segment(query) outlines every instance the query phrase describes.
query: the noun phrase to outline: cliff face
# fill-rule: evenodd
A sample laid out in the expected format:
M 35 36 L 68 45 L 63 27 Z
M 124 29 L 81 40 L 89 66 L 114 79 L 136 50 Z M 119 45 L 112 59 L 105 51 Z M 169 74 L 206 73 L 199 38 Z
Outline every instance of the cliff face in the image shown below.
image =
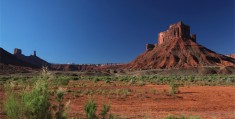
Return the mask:
M 203 46 L 196 43 L 196 34 L 190 35 L 190 27 L 186 25 L 185 26 L 182 22 L 178 22 L 178 23 L 171 25 L 167 31 L 159 33 L 158 44 L 153 45 L 156 47 L 146 50 L 143 54 L 139 55 L 134 61 L 130 62 L 127 66 L 127 68 L 136 69 L 149 69 L 170 68 L 185 68 L 189 67 L 208 66 L 235 66 L 235 59 L 222 55 L 210 50 Z

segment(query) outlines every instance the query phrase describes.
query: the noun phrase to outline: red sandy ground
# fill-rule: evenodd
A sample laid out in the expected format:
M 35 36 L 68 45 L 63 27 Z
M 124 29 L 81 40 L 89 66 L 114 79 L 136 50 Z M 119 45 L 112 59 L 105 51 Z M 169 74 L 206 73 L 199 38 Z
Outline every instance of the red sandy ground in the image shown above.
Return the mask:
M 111 106 L 111 112 L 116 115 L 120 115 L 125 118 L 138 118 L 142 117 L 157 118 L 162 118 L 169 114 L 180 115 L 182 114 L 187 115 L 195 115 L 199 116 L 203 118 L 211 118 L 216 117 L 217 119 L 224 118 L 235 118 L 235 87 L 229 86 L 225 87 L 221 86 L 200 86 L 180 87 L 180 93 L 175 96 L 171 96 L 163 93 L 163 90 L 169 90 L 169 86 L 165 85 L 147 85 L 143 86 L 137 86 L 107 87 L 105 88 L 120 88 L 138 90 L 147 90 L 147 93 L 137 94 L 131 94 L 126 97 L 112 97 L 96 95 L 93 95 L 93 99 L 98 103 L 98 107 L 101 107 L 103 101 L 106 103 L 110 102 Z M 70 99 L 71 103 L 71 109 L 72 113 L 83 113 L 83 106 L 85 102 L 88 98 L 83 96 L 76 99 Z M 154 94 L 149 91 L 155 89 L 157 90 L 157 94 Z M 91 89 L 96 89 L 95 87 Z
M 69 90 L 75 91 L 80 89 L 103 89 L 107 90 L 118 89 L 129 89 L 144 93 L 131 92 L 129 96 L 118 96 L 116 95 L 112 96 L 92 95 L 92 97 L 98 104 L 98 112 L 103 104 L 103 102 L 107 104 L 109 102 L 111 106 L 111 110 L 112 114 L 117 115 L 121 118 L 141 118 L 145 117 L 152 118 L 162 118 L 169 114 L 178 115 L 184 114 L 185 115 L 196 115 L 201 117 L 204 119 L 210 119 L 216 116 L 216 119 L 220 119 L 224 118 L 229 119 L 235 118 L 235 86 L 200 86 L 180 87 L 180 93 L 175 96 L 171 96 L 163 92 L 163 90 L 169 90 L 169 85 L 147 85 L 143 86 L 106 86 L 88 87 L 70 88 Z M 78 113 L 84 115 L 83 104 L 88 101 L 88 96 L 79 96 L 75 98 L 71 93 L 67 93 L 65 100 L 70 100 L 71 116 Z M 2 111 L 2 105 L 1 105 L 0 114 L 0 118 L 4 118 Z M 156 89 L 157 93 L 155 94 L 151 93 L 152 89 Z M 0 92 L 1 97 L 1 101 L 4 94 L 2 89 Z

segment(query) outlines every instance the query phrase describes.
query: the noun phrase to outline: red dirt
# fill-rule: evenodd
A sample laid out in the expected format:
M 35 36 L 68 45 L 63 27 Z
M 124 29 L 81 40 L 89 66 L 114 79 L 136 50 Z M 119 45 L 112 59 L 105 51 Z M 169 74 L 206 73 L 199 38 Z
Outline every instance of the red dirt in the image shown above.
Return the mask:
M 224 118 L 235 118 L 235 87 L 211 86 L 200 86 L 184 87 L 180 87 L 180 93 L 175 96 L 171 96 L 167 94 L 163 93 L 163 89 L 168 90 L 170 86 L 162 85 L 148 85 L 144 86 L 105 87 L 106 88 L 117 89 L 115 88 L 129 89 L 136 90 L 143 93 L 132 93 L 126 97 L 120 96 L 109 96 L 93 95 L 94 100 L 98 103 L 98 107 L 101 107 L 103 101 L 106 103 L 110 102 L 111 106 L 111 112 L 116 115 L 120 115 L 129 118 L 138 118 L 146 116 L 156 118 L 162 118 L 169 114 L 174 114 L 178 115 L 182 114 L 187 115 L 195 115 L 199 116 L 203 118 L 209 118 L 216 117 L 217 119 Z M 72 113 L 84 113 L 83 108 L 84 103 L 89 99 L 84 96 L 76 99 L 70 99 L 71 103 L 71 107 Z M 157 94 L 150 93 L 152 89 L 157 89 Z M 100 87 L 92 88 L 93 89 L 102 89 Z M 144 91 L 148 91 L 145 94 Z
M 134 86 L 109 86 L 103 86 L 81 87 L 77 87 L 73 88 L 71 85 L 67 90 L 75 91 L 87 89 L 98 90 L 96 89 L 110 90 L 121 89 L 125 89 L 132 90 L 131 93 L 126 96 L 122 95 L 109 95 L 93 94 L 92 97 L 98 104 L 98 113 L 104 101 L 105 105 L 106 104 L 110 103 L 111 107 L 111 113 L 120 117 L 118 118 L 141 118 L 146 117 L 153 118 L 157 118 L 161 119 L 169 114 L 178 115 L 184 114 L 185 115 L 194 115 L 202 117 L 204 119 L 210 119 L 214 117 L 218 119 L 224 118 L 229 119 L 235 118 L 235 86 L 201 86 L 179 87 L 180 93 L 175 96 L 171 96 L 163 90 L 169 90 L 169 85 L 156 85 Z M 86 95 L 75 97 L 73 95 L 73 91 L 66 94 L 64 101 L 70 100 L 71 116 L 76 114 L 81 114 L 84 116 L 83 106 L 88 99 L 88 96 Z M 0 110 L 0 118 L 5 118 L 3 111 L 3 107 Z M 0 98 L 2 102 L 4 95 L 3 90 L 0 90 Z M 155 89 L 157 91 L 155 95 L 151 91 Z

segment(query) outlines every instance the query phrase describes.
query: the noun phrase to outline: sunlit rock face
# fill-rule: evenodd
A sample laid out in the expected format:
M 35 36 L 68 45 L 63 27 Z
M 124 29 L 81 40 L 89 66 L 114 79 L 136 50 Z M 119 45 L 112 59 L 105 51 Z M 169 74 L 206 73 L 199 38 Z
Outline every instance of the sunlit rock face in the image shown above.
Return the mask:
M 179 22 L 175 24 L 170 25 L 169 29 L 163 32 L 160 32 L 158 35 L 158 44 L 161 44 L 165 42 L 169 42 L 169 41 L 174 39 L 175 38 L 184 38 L 185 40 L 189 39 L 193 39 L 191 40 L 196 41 L 196 35 L 194 34 L 190 35 L 190 28 L 189 26 L 184 24 L 184 23 L 180 21 L 181 22 Z

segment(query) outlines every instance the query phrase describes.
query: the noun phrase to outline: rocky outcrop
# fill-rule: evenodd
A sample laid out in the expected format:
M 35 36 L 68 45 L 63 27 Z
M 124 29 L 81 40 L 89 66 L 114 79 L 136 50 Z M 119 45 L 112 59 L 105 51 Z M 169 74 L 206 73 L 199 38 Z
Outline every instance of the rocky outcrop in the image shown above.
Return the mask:
M 169 29 L 163 32 L 160 32 L 158 35 L 158 44 L 161 44 L 165 42 L 171 42 L 169 41 L 175 38 L 183 38 L 184 40 L 188 40 L 190 39 L 195 42 L 196 42 L 196 34 L 191 34 L 190 36 L 190 27 L 187 25 L 186 25 L 181 21 L 175 24 L 170 25 Z
M 27 56 L 26 57 L 23 53 L 22 55 L 22 50 L 17 48 L 15 48 L 14 51 L 14 57 L 15 55 L 18 59 L 22 59 L 21 60 L 30 64 L 39 68 L 41 68 L 43 66 L 47 66 L 50 64 L 48 62 L 44 60 L 37 56 L 36 55 L 36 51 L 34 51 L 33 55 Z
M 182 23 L 183 22 L 179 22 L 175 24 L 174 24 L 169 27 L 169 29 L 164 32 L 159 33 L 158 42 L 152 50 L 146 50 L 143 54 L 139 55 L 136 59 L 129 63 L 126 67 L 132 69 L 155 69 L 176 68 L 201 67 L 210 66 L 235 66 L 235 59 L 224 55 L 222 55 L 210 50 L 203 46 L 197 43 L 196 42 L 196 34 L 190 35 L 190 28 L 189 26 Z

